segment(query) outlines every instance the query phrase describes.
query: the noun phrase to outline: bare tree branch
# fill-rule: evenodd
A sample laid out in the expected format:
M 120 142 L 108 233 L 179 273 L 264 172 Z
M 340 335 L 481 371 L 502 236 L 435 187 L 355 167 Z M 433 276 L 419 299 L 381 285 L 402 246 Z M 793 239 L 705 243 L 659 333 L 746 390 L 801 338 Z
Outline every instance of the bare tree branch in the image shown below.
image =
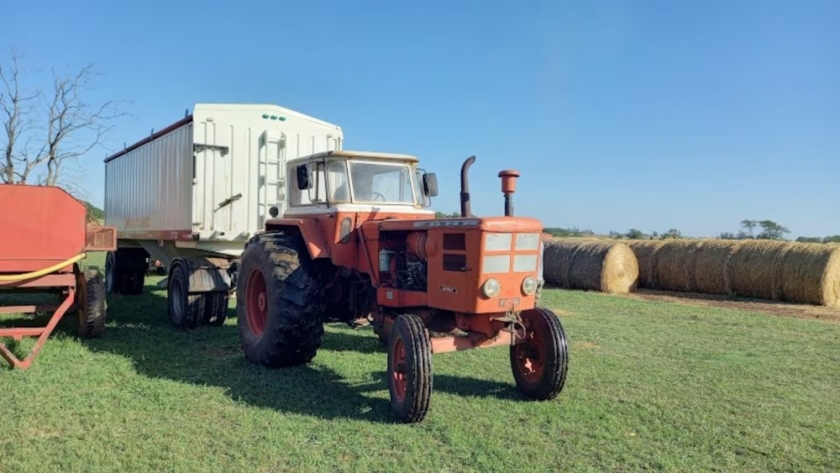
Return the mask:
M 23 55 L 12 50 L 11 66 L 5 68 L 0 65 L 0 78 L 3 88 L 0 92 L 0 110 L 2 114 L 4 137 L 5 143 L 3 147 L 4 151 L 2 164 L 0 164 L 0 175 L 5 183 L 14 183 L 20 174 L 15 170 L 20 161 L 26 159 L 19 156 L 18 140 L 22 137 L 29 127 L 28 113 L 30 109 L 28 103 L 37 98 L 38 94 L 23 94 L 21 90 L 20 76 L 21 72 L 20 61 Z
M 91 88 L 92 79 L 98 75 L 90 64 L 72 73 L 60 74 L 53 70 L 52 90 L 49 98 L 40 107 L 43 119 L 37 128 L 33 126 L 31 117 L 37 110 L 28 103 L 44 96 L 39 93 L 28 94 L 21 93 L 20 56 L 13 52 L 10 69 L 0 68 L 0 79 L 6 91 L 0 91 L 0 117 L 3 121 L 5 133 L 4 154 L 0 163 L 0 175 L 6 183 L 33 183 L 52 186 L 57 185 L 72 186 L 75 182 L 63 178 L 75 170 L 79 170 L 79 158 L 101 145 L 105 136 L 113 127 L 113 120 L 128 115 L 120 110 L 124 102 L 110 100 L 100 104 L 93 104 L 86 101 L 84 96 Z

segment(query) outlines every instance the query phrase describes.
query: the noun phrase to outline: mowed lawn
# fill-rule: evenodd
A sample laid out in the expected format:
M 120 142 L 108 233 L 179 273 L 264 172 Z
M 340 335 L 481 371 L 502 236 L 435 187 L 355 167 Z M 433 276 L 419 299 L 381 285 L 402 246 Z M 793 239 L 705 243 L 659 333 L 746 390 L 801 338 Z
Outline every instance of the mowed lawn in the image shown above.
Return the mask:
M 73 335 L 71 319 L 66 319 L 29 371 L 0 370 L 0 427 L 0 471 L 124 471 L 187 472 L 366 471 L 479 472 L 512 471 L 836 471 L 840 469 L 840 326 L 836 323 L 630 299 L 593 293 L 548 290 L 545 303 L 559 312 L 572 345 L 567 387 L 555 401 L 539 403 L 520 400 L 514 387 L 506 348 L 445 354 L 434 357 L 434 391 L 430 415 L 419 425 L 403 425 L 392 422 L 384 376 L 387 356 L 370 330 L 329 325 L 322 349 L 310 366 L 273 371 L 248 364 L 240 351 L 233 306 L 226 326 L 179 333 L 167 324 L 165 292 L 156 288 L 152 277 L 143 296 L 109 298 L 110 320 L 103 339 L 81 341 Z

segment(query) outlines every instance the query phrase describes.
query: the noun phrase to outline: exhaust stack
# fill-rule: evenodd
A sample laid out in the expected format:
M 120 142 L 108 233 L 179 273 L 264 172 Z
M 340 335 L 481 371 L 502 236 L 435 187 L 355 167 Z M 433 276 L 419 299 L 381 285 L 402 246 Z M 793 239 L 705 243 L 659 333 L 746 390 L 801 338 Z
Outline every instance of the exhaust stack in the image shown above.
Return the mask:
M 502 187 L 502 191 L 505 197 L 505 216 L 510 217 L 514 215 L 512 196 L 516 189 L 516 180 L 520 175 L 519 171 L 511 170 L 503 170 L 498 175 L 501 179 Z
M 461 173 L 461 190 L 460 194 L 461 202 L 461 217 L 471 217 L 471 210 L 469 188 L 468 177 L 467 175 L 468 169 L 475 161 L 475 156 L 471 156 L 465 160 L 462 166 Z

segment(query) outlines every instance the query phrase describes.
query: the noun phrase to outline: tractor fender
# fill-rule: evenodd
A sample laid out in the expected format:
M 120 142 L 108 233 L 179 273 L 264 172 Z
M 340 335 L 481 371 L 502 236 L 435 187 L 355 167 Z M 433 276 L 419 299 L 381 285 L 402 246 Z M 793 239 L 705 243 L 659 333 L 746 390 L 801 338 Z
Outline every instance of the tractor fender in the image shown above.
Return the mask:
M 310 257 L 314 259 L 321 258 L 329 258 L 331 255 L 330 249 L 321 227 L 317 221 L 313 219 L 269 219 L 266 223 L 266 231 L 287 231 L 297 233 L 300 235 L 309 253 Z

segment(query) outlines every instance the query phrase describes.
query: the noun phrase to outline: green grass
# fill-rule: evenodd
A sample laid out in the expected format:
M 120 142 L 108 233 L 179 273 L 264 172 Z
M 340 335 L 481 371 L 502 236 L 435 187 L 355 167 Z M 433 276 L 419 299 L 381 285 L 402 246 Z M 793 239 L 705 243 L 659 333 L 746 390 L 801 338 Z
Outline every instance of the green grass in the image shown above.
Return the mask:
M 515 391 L 505 348 L 436 355 L 432 408 L 425 422 L 412 426 L 392 422 L 384 376 L 386 356 L 371 332 L 329 325 L 322 349 L 310 366 L 272 371 L 248 364 L 241 353 L 233 313 L 225 326 L 178 333 L 167 324 L 164 292 L 151 286 L 159 278 L 149 278 L 147 293 L 139 297 L 113 297 L 109 299 L 110 320 L 103 339 L 79 340 L 72 333 L 71 319 L 65 319 L 30 371 L 0 371 L 1 404 L 0 471 L 158 471 L 360 471 L 484 472 L 505 471 L 837 471 L 840 467 L 840 324 L 639 300 L 583 292 L 547 291 L 546 304 L 559 310 L 571 344 L 571 362 L 567 386 L 556 401 L 540 403 L 521 401 Z

